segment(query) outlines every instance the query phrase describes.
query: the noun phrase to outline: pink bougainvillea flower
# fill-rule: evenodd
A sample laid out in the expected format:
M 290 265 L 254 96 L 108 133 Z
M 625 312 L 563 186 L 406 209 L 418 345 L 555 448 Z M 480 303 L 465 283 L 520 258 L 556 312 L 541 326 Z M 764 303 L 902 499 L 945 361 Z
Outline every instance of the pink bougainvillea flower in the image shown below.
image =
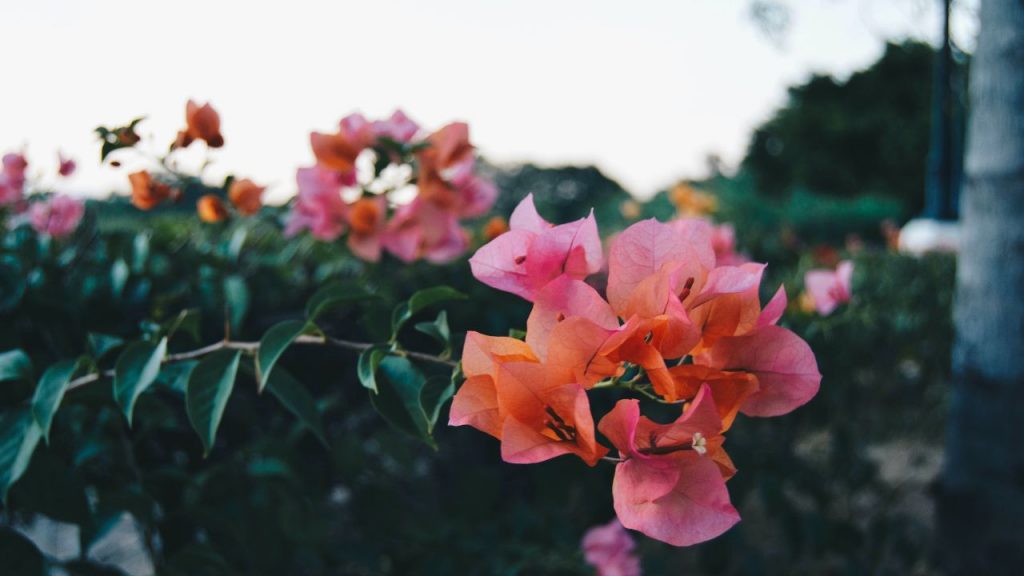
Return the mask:
M 342 177 L 337 173 L 319 166 L 302 168 L 297 171 L 298 196 L 285 228 L 285 236 L 293 236 L 304 230 L 309 230 L 315 238 L 325 241 L 332 241 L 338 238 L 345 230 L 347 214 L 347 206 L 341 196 Z
M 204 140 L 210 148 L 218 148 L 224 146 L 224 139 L 220 131 L 220 116 L 209 103 L 200 106 L 190 98 L 186 105 L 186 128 L 178 133 L 177 138 L 171 148 L 179 148 L 188 147 L 194 140 Z
M 2 157 L 2 170 L 0 170 L 0 206 L 14 205 L 19 203 L 23 200 L 25 181 L 25 174 L 28 164 L 26 159 L 21 153 L 8 153 Z
M 617 464 L 613 484 L 613 496 L 616 513 L 623 526 L 676 546 L 688 546 L 709 540 L 722 534 L 739 521 L 739 515 L 730 502 L 724 476 L 728 476 L 735 471 L 722 447 L 721 424 L 708 387 L 704 386 L 688 409 L 674 423 L 661 425 L 641 416 L 637 399 L 620 400 L 612 411 L 601 420 L 599 428 L 618 450 L 623 462 Z
M 639 558 L 634 553 L 635 543 L 632 537 L 616 518 L 606 524 L 593 527 L 586 532 L 581 542 L 581 546 L 585 561 L 596 569 L 598 576 L 641 576 L 641 570 Z
M 804 340 L 789 330 L 777 326 L 767 325 L 745 335 L 719 338 L 714 345 L 695 356 L 695 363 L 720 370 L 749 372 L 757 378 L 759 388 L 742 402 L 739 410 L 746 415 L 766 417 L 785 414 L 809 401 L 818 391 L 821 379 L 813 352 Z
M 53 197 L 46 201 L 33 203 L 28 211 L 31 225 L 38 233 L 48 235 L 54 238 L 61 238 L 69 235 L 77 229 L 85 212 L 84 201 L 61 195 Z
M 463 218 L 474 218 L 485 214 L 490 210 L 498 196 L 499 192 L 497 187 L 492 181 L 476 176 L 470 176 L 461 183 L 457 188 L 459 199 L 456 212 Z
M 503 420 L 497 396 L 496 381 L 499 362 L 540 362 L 527 344 L 520 340 L 508 337 L 493 337 L 470 331 L 467 334 L 463 350 L 461 363 L 466 379 L 453 398 L 449 419 L 449 426 L 469 425 L 496 438 L 501 439 Z
M 527 322 L 527 332 L 526 341 L 537 354 L 545 358 L 551 332 L 557 324 L 572 316 L 578 316 L 586 319 L 607 331 L 617 330 L 619 326 L 618 320 L 611 308 L 594 288 L 582 281 L 563 274 L 550 282 L 537 292 L 532 310 Z
M 58 153 L 58 174 L 62 177 L 70 177 L 75 171 L 77 166 L 74 160 L 63 155 L 63 153 Z
M 816 269 L 806 272 L 804 280 L 806 290 L 813 300 L 815 308 L 820 315 L 825 316 L 830 314 L 841 304 L 849 301 L 851 297 L 851 283 L 853 271 L 853 263 L 847 260 L 839 262 L 834 271 L 825 269 Z
M 716 264 L 723 265 L 736 266 L 750 261 L 748 257 L 736 251 L 736 247 L 735 228 L 730 224 L 720 224 L 718 225 L 712 225 L 712 230 L 711 234 L 712 246 L 716 256 Z
M 684 364 L 667 369 L 671 379 L 671 386 L 661 394 L 668 401 L 688 400 L 694 398 L 703 386 L 708 386 L 722 422 L 723 432 L 730 428 L 743 402 L 758 389 L 758 378 L 750 373 L 739 371 L 724 371 L 697 364 Z
M 510 220 L 510 230 L 479 249 L 470 260 L 471 269 L 478 280 L 492 287 L 518 295 L 529 301 L 533 301 L 538 291 L 551 281 L 564 274 L 576 279 L 581 279 L 600 270 L 602 263 L 602 248 L 593 214 L 571 223 L 553 226 L 542 219 L 534 208 L 532 195 L 528 195 L 516 208 Z
M 386 120 L 377 120 L 372 123 L 372 129 L 376 137 L 381 138 L 387 138 L 396 142 L 403 143 L 408 143 L 412 141 L 420 129 L 419 125 L 407 116 L 401 109 L 394 111 L 390 117 Z
M 348 218 L 350 231 L 347 241 L 350 250 L 361 259 L 372 262 L 378 261 L 381 255 L 382 241 L 382 234 L 385 228 L 387 220 L 387 200 L 382 196 L 365 196 L 351 204 L 348 211 Z
M 460 198 L 458 191 L 472 175 L 475 164 L 472 145 L 469 140 L 468 124 L 457 122 L 446 125 L 426 138 L 428 146 L 418 153 L 420 168 L 417 184 L 422 198 L 446 209 L 458 209 Z
M 382 237 L 383 246 L 391 253 L 405 262 L 411 262 L 423 258 L 433 263 L 446 263 L 456 258 L 465 251 L 469 240 L 468 235 L 459 225 L 456 215 L 418 197 L 412 202 L 399 208 L 389 222 Z

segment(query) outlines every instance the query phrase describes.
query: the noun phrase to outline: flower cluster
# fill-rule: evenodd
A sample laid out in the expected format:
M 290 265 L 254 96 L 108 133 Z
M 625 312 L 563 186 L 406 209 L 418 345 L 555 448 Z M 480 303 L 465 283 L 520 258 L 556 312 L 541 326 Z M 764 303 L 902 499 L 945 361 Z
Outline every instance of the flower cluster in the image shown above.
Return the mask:
M 20 153 L 8 153 L 2 157 L 2 170 L 0 170 L 0 211 L 8 212 L 14 215 L 9 224 L 13 226 L 27 222 L 39 233 L 55 238 L 67 237 L 78 228 L 85 211 L 85 206 L 83 201 L 64 195 L 52 195 L 45 198 L 38 196 L 27 197 L 28 179 L 26 173 L 29 165 L 25 156 Z M 70 177 L 77 168 L 74 161 L 59 154 L 58 159 L 57 175 L 61 177 Z
M 186 104 L 185 127 L 178 132 L 170 147 L 170 154 L 157 160 L 164 171 L 155 176 L 148 170 L 139 170 L 129 174 L 128 179 L 131 186 L 131 202 L 139 209 L 149 211 L 168 201 L 177 202 L 182 198 L 180 187 L 187 179 L 173 169 L 173 163 L 170 157 L 175 151 L 190 147 L 194 142 L 203 141 L 208 148 L 221 148 L 225 142 L 221 129 L 221 121 L 218 112 L 208 103 L 201 105 L 189 99 Z M 221 222 L 232 216 L 232 210 L 240 216 L 252 216 L 260 211 L 265 188 L 248 179 L 232 180 L 227 187 L 226 193 L 230 206 L 217 194 L 206 194 L 199 198 L 196 205 L 197 214 L 202 221 L 209 223 Z M 133 129 L 138 120 L 127 126 L 112 130 L 99 129 L 101 137 L 115 149 L 134 147 L 141 140 Z
M 647 219 L 630 226 L 613 241 L 608 256 L 608 282 L 602 293 L 583 280 L 602 269 L 604 256 L 594 217 L 554 226 L 539 216 L 529 195 L 511 215 L 510 230 L 479 249 L 469 262 L 476 278 L 488 285 L 520 296 L 534 303 L 524 340 L 468 333 L 461 366 L 467 379 L 452 401 L 450 425 L 470 425 L 500 440 L 502 459 L 512 463 L 535 463 L 571 453 L 593 466 L 605 458 L 617 462 L 612 495 L 617 516 L 624 526 L 677 546 L 696 544 L 722 534 L 739 520 L 724 483 L 737 471 L 723 448 L 724 435 L 739 413 L 759 417 L 782 415 L 809 401 L 817 392 L 821 377 L 812 351 L 798 335 L 776 325 L 787 304 L 782 286 L 762 309 L 758 293 L 764 264 L 718 264 L 712 241 L 713 226 L 700 219 L 685 219 L 667 223 Z M 625 389 L 682 409 L 673 423 L 656 423 L 643 416 L 637 399 L 621 399 L 596 425 L 587 393 L 604 388 Z M 618 451 L 618 458 L 608 458 L 609 449 L 597 439 L 597 431 Z
M 298 195 L 286 226 L 286 234 L 293 235 L 306 230 L 321 241 L 333 241 L 347 233 L 347 244 L 355 255 L 367 261 L 378 261 L 384 249 L 405 262 L 423 259 L 437 263 L 448 262 L 463 253 L 468 245 L 468 235 L 459 220 L 480 216 L 489 211 L 498 191 L 493 184 L 475 174 L 476 159 L 466 123 L 451 123 L 429 135 L 423 135 L 419 125 L 398 110 L 390 118 L 371 122 L 358 113 L 343 118 L 336 133 L 311 133 L 310 142 L 317 164 L 297 171 Z

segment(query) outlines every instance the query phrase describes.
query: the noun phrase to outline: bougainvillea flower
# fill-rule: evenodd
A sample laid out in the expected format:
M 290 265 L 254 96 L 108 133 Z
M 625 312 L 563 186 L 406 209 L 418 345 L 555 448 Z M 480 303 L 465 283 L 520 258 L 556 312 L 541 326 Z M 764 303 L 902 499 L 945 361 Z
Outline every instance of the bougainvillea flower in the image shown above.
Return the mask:
M 316 132 L 310 133 L 310 143 L 318 165 L 331 170 L 344 173 L 350 173 L 354 176 L 356 165 L 356 160 L 360 153 L 375 142 L 375 137 L 372 125 L 361 114 L 351 114 L 340 121 L 338 133 L 330 134 Z
M 456 122 L 447 125 L 430 135 L 426 141 L 428 145 L 418 155 L 420 168 L 417 183 L 421 197 L 443 208 L 457 210 L 462 199 L 459 191 L 472 176 L 475 163 L 472 145 L 469 140 L 469 131 L 467 123 Z
M 176 198 L 179 194 L 177 190 L 153 177 L 148 171 L 143 170 L 128 175 L 129 180 L 132 190 L 131 200 L 133 205 L 142 210 L 150 210 L 167 200 Z
M 194 140 L 204 140 L 210 148 L 218 148 L 224 145 L 224 139 L 220 131 L 220 116 L 209 103 L 200 106 L 190 98 L 186 105 L 186 129 L 179 132 L 177 138 L 172 148 L 181 148 L 188 147 Z
M 498 197 L 499 191 L 497 187 L 492 181 L 476 176 L 470 176 L 461 183 L 457 188 L 459 199 L 457 210 L 459 216 L 466 218 L 473 218 L 487 213 L 491 208 Z
M 767 305 L 765 305 L 760 314 L 757 321 L 756 327 L 761 327 L 776 324 L 785 312 L 788 302 L 785 287 L 781 285 Z
M 384 196 L 365 196 L 350 205 L 348 210 L 349 232 L 347 243 L 351 251 L 360 258 L 367 261 L 375 262 L 380 259 L 382 244 L 382 234 L 386 226 L 387 204 Z
M 550 282 L 537 292 L 533 308 L 527 321 L 527 332 L 526 341 L 539 356 L 546 357 L 549 336 L 556 325 L 569 317 L 580 316 L 609 331 L 619 328 L 618 320 L 611 308 L 595 289 L 583 281 L 564 275 Z
M 70 177 L 75 171 L 77 166 L 75 161 L 71 158 L 65 157 L 63 153 L 58 153 L 58 174 L 62 177 Z
M 410 143 L 420 129 L 418 124 L 407 116 L 401 109 L 394 111 L 390 117 L 386 120 L 377 120 L 372 123 L 372 129 L 374 134 L 379 138 L 387 138 L 396 142 L 403 143 Z
M 461 366 L 466 379 L 453 398 L 449 419 L 449 426 L 469 425 L 496 438 L 501 439 L 503 420 L 497 397 L 496 380 L 499 363 L 510 362 L 539 362 L 527 344 L 520 340 L 508 337 L 492 337 L 471 331 L 467 333 L 462 355 Z
M 506 362 L 498 364 L 496 386 L 499 412 L 505 414 L 501 434 L 502 459 L 510 463 L 528 464 L 541 462 L 565 454 L 575 454 L 593 467 L 608 450 L 596 442 L 593 419 L 585 389 L 580 384 L 564 382 L 561 371 L 549 369 L 545 364 L 532 362 Z
M 447 263 L 463 253 L 468 245 L 468 235 L 459 225 L 456 215 L 418 197 L 412 202 L 399 208 L 388 223 L 382 238 L 383 245 L 391 253 L 403 261 L 410 262 L 423 258 L 434 263 Z
M 816 311 L 823 316 L 829 315 L 841 304 L 849 301 L 851 297 L 851 283 L 853 271 L 853 263 L 847 260 L 839 262 L 834 271 L 825 269 L 816 269 L 808 271 L 805 275 L 804 281 L 806 290 L 813 299 Z
M 509 230 L 508 222 L 502 216 L 492 216 L 485 224 L 482 230 L 482 236 L 487 241 L 493 240 Z
M 258 213 L 262 206 L 262 198 L 265 188 L 256 184 L 250 179 L 233 180 L 228 189 L 228 197 L 231 202 L 240 213 L 244 215 L 250 216 Z
M 687 364 L 667 368 L 672 382 L 667 390 L 660 391 L 667 401 L 692 400 L 704 385 L 708 386 L 722 422 L 723 431 L 730 428 L 743 402 L 758 389 L 757 377 L 750 373 L 739 371 L 724 371 L 697 364 Z
M 199 198 L 197 202 L 197 212 L 201 221 L 208 223 L 218 223 L 226 220 L 229 216 L 228 210 L 221 198 L 210 193 Z
M 736 247 L 735 228 L 730 224 L 720 224 L 711 226 L 711 235 L 712 247 L 715 253 L 717 265 L 722 265 L 737 266 L 750 261 L 749 258 L 743 254 L 737 252 Z
M 25 174 L 28 166 L 27 160 L 23 154 L 17 153 L 8 153 L 3 156 L 2 161 L 3 168 L 2 172 L 9 184 L 19 189 L 24 187 L 26 176 Z
M 302 168 L 297 171 L 298 196 L 285 228 L 285 236 L 292 236 L 304 230 L 309 230 L 314 237 L 323 241 L 333 241 L 344 232 L 347 219 L 347 206 L 341 196 L 341 176 L 337 173 L 318 166 Z
M 746 398 L 740 406 L 740 412 L 750 416 L 777 416 L 787 413 L 809 401 L 818 392 L 821 376 L 812 351 L 805 341 L 787 329 L 769 325 L 757 329 L 746 335 L 719 338 L 714 345 L 695 356 L 695 363 L 726 371 L 745 371 L 753 374 L 758 380 L 758 390 Z
M 671 201 L 676 207 L 680 214 L 687 216 L 701 216 L 713 213 L 717 210 L 718 206 L 717 198 L 707 193 L 699 191 L 690 185 L 684 182 L 680 182 L 673 187 L 670 193 L 669 197 Z
M 579 280 L 600 270 L 602 262 L 602 248 L 593 214 L 571 223 L 553 226 L 539 217 L 533 204 L 532 195 L 528 195 L 516 208 L 510 220 L 511 230 L 480 248 L 470 260 L 471 269 L 477 279 L 494 288 L 515 294 L 529 301 L 533 301 L 537 292 L 552 280 L 564 274 Z
M 641 570 L 639 558 L 634 554 L 635 543 L 632 537 L 616 518 L 606 524 L 593 527 L 586 532 L 581 543 L 581 547 L 585 561 L 596 569 L 597 576 L 641 576 Z
M 30 225 L 39 233 L 48 235 L 54 238 L 60 238 L 71 234 L 77 229 L 85 211 L 84 201 L 61 195 L 52 198 L 46 201 L 32 204 L 29 210 Z
M 722 448 L 721 424 L 708 387 L 704 386 L 688 409 L 674 423 L 661 425 L 641 416 L 637 399 L 620 400 L 612 411 L 601 420 L 599 428 L 618 450 L 623 462 L 617 464 L 613 484 L 614 507 L 621 523 L 627 528 L 637 530 L 653 538 L 678 546 L 693 545 L 719 536 L 739 521 L 739 515 L 731 504 L 723 475 L 733 470 Z
M 620 361 L 602 353 L 603 348 L 614 331 L 598 325 L 589 319 L 581 316 L 573 316 L 558 322 L 551 330 L 544 360 L 550 370 L 556 377 L 569 382 L 576 382 L 588 389 L 598 382 L 609 377 L 621 375 L 624 370 Z

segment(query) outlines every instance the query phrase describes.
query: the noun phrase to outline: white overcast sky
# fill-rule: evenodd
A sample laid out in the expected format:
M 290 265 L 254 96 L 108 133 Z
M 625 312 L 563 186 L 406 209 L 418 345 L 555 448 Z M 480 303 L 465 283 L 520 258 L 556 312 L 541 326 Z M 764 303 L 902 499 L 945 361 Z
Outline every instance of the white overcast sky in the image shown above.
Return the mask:
M 470 122 L 472 138 L 486 157 L 497 162 L 533 161 L 541 164 L 594 163 L 639 196 L 646 197 L 680 177 L 702 175 L 706 153 L 716 152 L 733 166 L 740 159 L 751 130 L 785 100 L 787 86 L 820 71 L 844 76 L 878 58 L 886 38 L 936 38 L 938 0 L 790 0 L 791 24 L 782 48 L 769 42 L 749 18 L 749 0 L 449 0 L 279 1 L 177 0 L 0 0 L 0 152 L 25 149 L 37 170 L 51 168 L 58 147 L 79 160 L 80 172 L 57 188 L 74 193 L 96 195 L 126 188 L 123 173 L 99 167 L 94 126 L 120 123 L 138 115 L 149 115 L 142 133 L 155 135 L 163 147 L 183 122 L 185 99 L 210 100 L 221 113 L 227 146 L 216 153 L 213 174 L 234 173 L 270 184 L 277 200 L 292 194 L 294 168 L 311 162 L 307 132 L 332 129 L 351 110 L 381 117 L 397 106 L 429 128 L 457 118 Z M 959 13 L 955 36 L 968 45 L 973 39 L 971 8 Z

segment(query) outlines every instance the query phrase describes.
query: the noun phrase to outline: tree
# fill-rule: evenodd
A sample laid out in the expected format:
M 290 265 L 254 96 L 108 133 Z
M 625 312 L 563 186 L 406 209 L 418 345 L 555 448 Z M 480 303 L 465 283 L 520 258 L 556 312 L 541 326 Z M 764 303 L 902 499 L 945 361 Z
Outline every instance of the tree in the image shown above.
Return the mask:
M 957 334 L 953 359 L 954 385 L 947 443 L 947 457 L 938 496 L 939 558 L 951 574 L 1019 573 L 1024 559 L 1024 367 L 1019 355 L 1024 351 L 1024 301 L 1019 294 L 1024 282 L 1024 115 L 1024 0 L 983 0 L 981 7 L 979 39 L 970 77 L 972 110 L 969 128 L 966 167 L 967 178 L 962 201 L 963 235 L 958 267 L 956 304 L 954 312 Z

